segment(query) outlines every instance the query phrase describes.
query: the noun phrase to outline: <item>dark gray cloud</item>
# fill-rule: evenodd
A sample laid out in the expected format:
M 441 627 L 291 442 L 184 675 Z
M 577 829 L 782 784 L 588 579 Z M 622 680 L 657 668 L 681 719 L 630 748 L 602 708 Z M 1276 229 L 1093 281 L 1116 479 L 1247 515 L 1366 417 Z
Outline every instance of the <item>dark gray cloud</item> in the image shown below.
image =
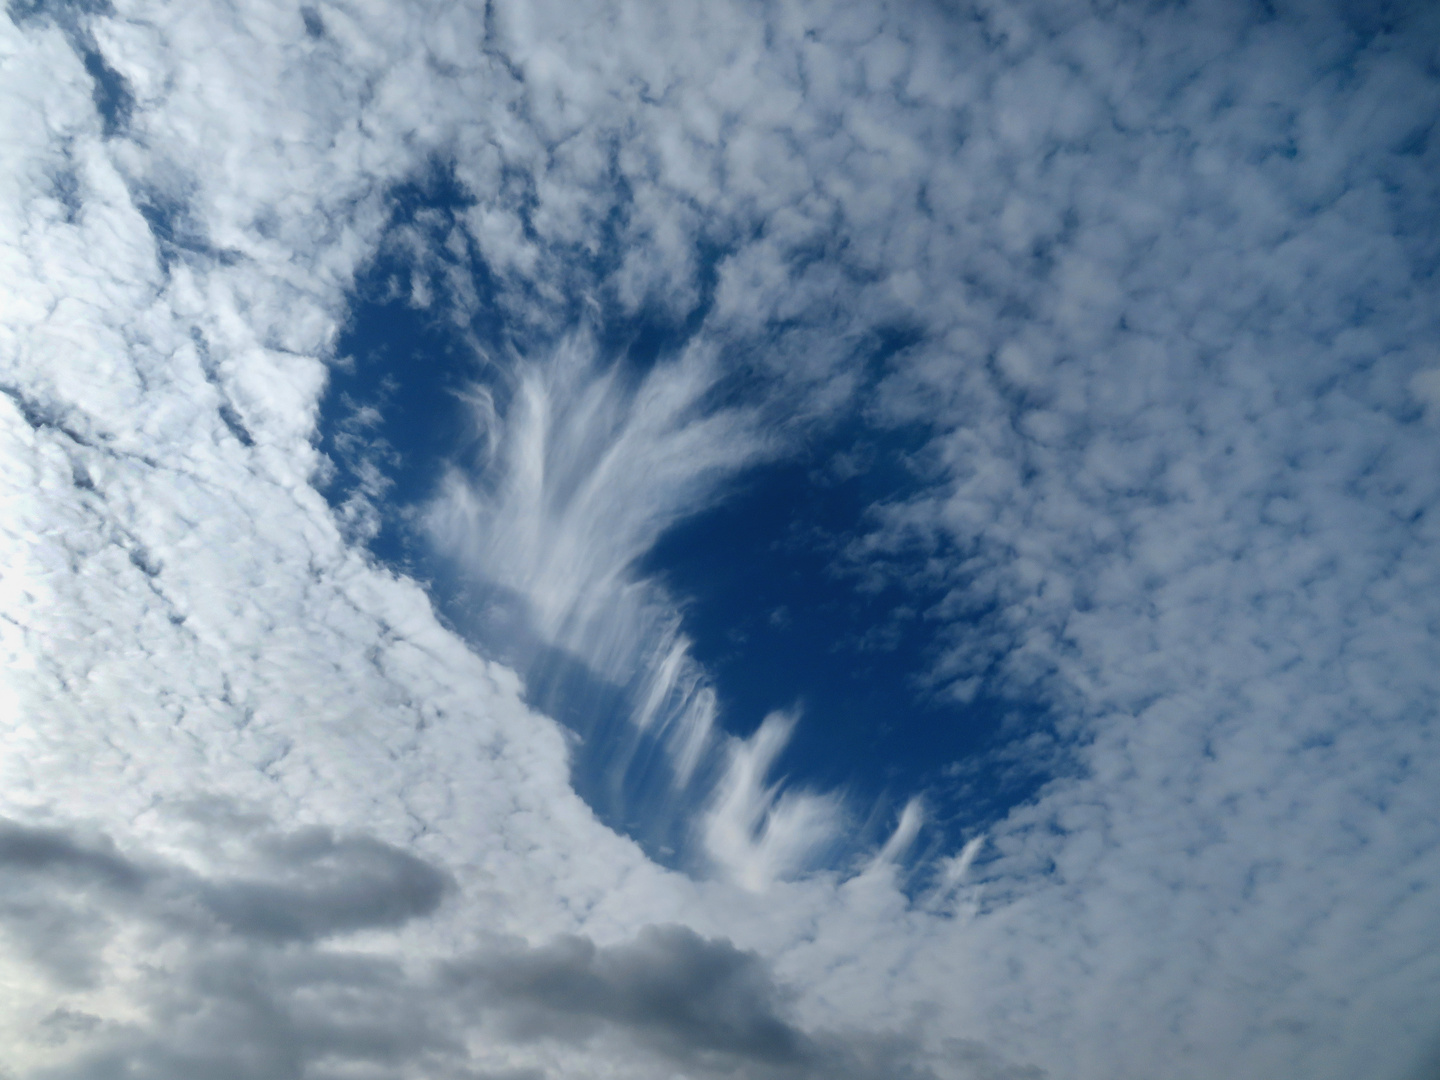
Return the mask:
M 223 1080 L 282 1080 L 411 1068 L 432 1058 L 456 1061 L 463 1050 L 434 999 L 394 960 L 328 948 L 323 941 L 354 931 L 391 929 L 435 911 L 450 886 L 448 876 L 409 853 L 366 836 L 336 836 L 328 830 L 269 831 L 250 822 L 254 834 L 232 858 L 242 873 L 206 875 L 150 854 L 123 853 L 102 836 L 0 821 L 0 916 L 13 942 L 28 942 L 31 957 L 62 993 L 82 986 L 101 989 L 116 977 L 117 954 L 153 972 L 140 986 L 146 1019 L 106 1019 L 77 1007 L 59 1006 L 42 1020 L 41 1043 L 71 1051 L 68 1063 L 34 1073 L 37 1077 L 179 1079 L 202 1075 Z
M 68 1055 L 64 1063 L 25 1074 L 39 1080 L 180 1080 L 201 1075 L 222 1080 L 287 1080 L 374 1075 L 530 1080 L 556 1075 L 554 1047 L 582 1051 L 600 1044 L 636 1062 L 636 1075 L 730 1076 L 774 1080 L 931 1080 L 938 1075 L 914 1033 L 808 1030 L 794 1016 L 795 993 L 779 983 L 763 957 L 679 925 L 647 926 L 631 941 L 605 946 L 572 934 L 533 947 L 515 939 L 494 939 L 456 961 L 407 965 L 395 956 L 343 949 L 330 940 L 351 931 L 393 929 L 434 912 L 450 886 L 446 873 L 373 837 L 337 837 L 328 830 L 266 831 L 252 819 L 254 835 L 232 856 L 248 873 L 208 876 L 154 855 L 122 851 L 100 834 L 0 820 L 1 922 L 14 941 L 29 941 L 31 958 L 62 995 L 80 989 L 104 989 L 116 976 L 117 941 L 128 962 L 150 972 L 130 1000 L 143 1006 L 144 1018 L 103 1016 L 76 1005 L 59 1004 L 41 1019 L 37 1044 Z M 946 1072 L 984 1080 L 1033 1080 L 1040 1072 L 1008 1065 L 980 1044 L 955 1042 L 945 1048 Z M 503 1055 L 507 1048 L 550 1047 L 550 1067 L 491 1067 L 475 1060 L 471 1047 L 478 1036 Z
M 199 894 L 205 907 L 227 926 L 242 935 L 284 940 L 312 940 L 354 930 L 395 927 L 436 910 L 450 883 L 445 875 L 410 853 L 367 837 L 336 838 L 330 831 L 316 828 L 264 839 L 256 848 L 276 880 L 235 880 L 202 886 Z
M 418 995 L 394 961 L 315 950 L 273 950 L 237 943 L 191 940 L 184 958 L 164 982 L 147 986 L 146 1022 L 115 1023 L 101 1030 L 63 1067 L 37 1075 L 73 1080 L 121 1076 L 165 1080 L 203 1076 L 229 1080 L 261 1080 L 340 1076 L 359 1068 L 361 1075 L 384 1075 L 433 1057 L 454 1058 L 458 1045 L 438 1028 L 432 1002 Z
M 668 1049 L 684 1053 L 712 1051 L 775 1065 L 794 1065 L 814 1051 L 807 1037 L 780 1017 L 782 1001 L 765 963 L 755 954 L 737 950 L 727 942 L 711 941 L 682 926 L 647 927 L 633 943 L 601 949 L 588 939 L 569 935 L 535 949 L 516 943 L 500 946 L 450 970 L 450 978 L 488 1004 L 515 1014 L 517 1030 L 534 1036 L 555 1035 L 566 1037 L 585 1032 L 599 1022 L 616 1023 L 643 1033 Z
M 108 838 L 99 837 L 87 842 L 77 838 L 69 832 L 56 828 L 27 826 L 10 820 L 0 820 L 0 865 L 11 875 L 50 875 L 96 882 L 121 891 L 132 892 L 143 887 L 149 875 L 117 852 Z
M 61 986 L 78 987 L 93 984 L 98 976 L 98 954 L 107 939 L 111 925 L 109 913 L 118 903 L 130 903 L 151 882 L 151 875 L 118 853 L 104 837 L 82 839 L 64 830 L 0 821 L 0 922 L 11 950 L 36 965 Z M 97 893 L 109 899 L 108 903 L 93 900 Z
M 448 966 L 446 976 L 458 991 L 472 996 L 484 1007 L 502 1013 L 515 1038 L 582 1041 L 603 1033 L 623 1032 L 657 1054 L 706 1073 L 759 1077 L 927 1078 L 935 1075 L 921 1060 L 917 1042 L 907 1037 L 803 1031 L 790 1016 L 791 996 L 776 982 L 768 963 L 755 953 L 738 949 L 728 941 L 704 938 L 687 927 L 674 925 L 647 927 L 631 942 L 601 948 L 586 938 L 568 935 L 536 948 L 517 942 L 498 944 L 465 961 Z
M 115 918 L 123 916 L 182 933 L 222 932 L 240 938 L 275 942 L 314 941 L 360 930 L 392 928 L 436 910 L 450 885 L 448 877 L 414 855 L 368 837 L 337 837 L 327 829 L 312 828 L 289 833 L 259 832 L 247 847 L 246 874 L 208 878 L 161 860 L 127 857 L 106 837 L 0 819 L 0 920 L 34 960 L 68 983 L 80 983 L 95 977 L 96 952 Z

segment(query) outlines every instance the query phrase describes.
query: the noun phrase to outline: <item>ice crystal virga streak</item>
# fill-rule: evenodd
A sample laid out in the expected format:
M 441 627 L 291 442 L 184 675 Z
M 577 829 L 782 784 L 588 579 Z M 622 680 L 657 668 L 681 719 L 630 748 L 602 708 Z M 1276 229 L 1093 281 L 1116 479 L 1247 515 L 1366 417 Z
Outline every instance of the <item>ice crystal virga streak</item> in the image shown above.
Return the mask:
M 477 387 L 469 396 L 477 430 L 489 451 L 474 471 L 451 467 L 424 515 L 425 530 L 438 548 L 499 602 L 517 605 L 523 634 L 533 635 L 538 647 L 519 650 L 514 659 L 533 684 L 552 677 L 540 660 L 548 649 L 562 649 L 604 682 L 620 688 L 628 731 L 600 730 L 607 717 L 586 717 L 588 733 L 626 746 L 606 764 L 618 789 L 644 737 L 664 746 L 670 792 L 685 792 L 705 759 L 719 779 L 702 833 L 708 859 L 753 887 L 804 864 L 808 854 L 832 835 L 835 800 L 765 785 L 765 774 L 787 739 L 795 719 L 768 722 L 745 744 L 719 730 L 715 689 L 691 653 L 676 603 L 658 583 L 638 575 L 636 565 L 668 527 L 713 503 L 737 475 L 785 449 L 784 437 L 767 428 L 765 411 L 755 403 L 714 406 L 706 402 L 722 375 L 714 350 L 699 342 L 639 374 L 600 356 L 592 335 L 572 334 L 545 357 L 515 360 L 503 413 L 489 390 Z

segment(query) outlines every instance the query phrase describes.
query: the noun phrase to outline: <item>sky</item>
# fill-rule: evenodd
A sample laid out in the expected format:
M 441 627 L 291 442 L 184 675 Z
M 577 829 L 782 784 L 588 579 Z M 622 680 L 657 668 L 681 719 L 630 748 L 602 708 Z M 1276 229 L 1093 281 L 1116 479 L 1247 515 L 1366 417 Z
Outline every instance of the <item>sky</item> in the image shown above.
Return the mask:
M 1154 1080 L 1435 1080 L 1440 1056 L 1440 7 L 1418 3 L 761 2 L 10 0 L 0 21 L 0 1072 L 2 1080 Z

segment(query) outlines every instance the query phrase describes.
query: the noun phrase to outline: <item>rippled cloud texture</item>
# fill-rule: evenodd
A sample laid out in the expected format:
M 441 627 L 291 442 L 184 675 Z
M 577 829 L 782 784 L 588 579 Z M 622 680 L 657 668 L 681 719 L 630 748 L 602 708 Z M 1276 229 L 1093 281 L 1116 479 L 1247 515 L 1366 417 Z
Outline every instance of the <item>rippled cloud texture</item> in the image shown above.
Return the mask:
M 1440 444 L 1440 18 L 1431 4 L 665 4 L 12 0 L 0 22 L 0 907 L 0 1075 L 21 1078 L 659 1077 L 852 1078 L 1423 1078 L 1440 1071 L 1440 756 L 1437 752 Z M 819 487 L 867 474 L 893 476 L 848 520 L 810 533 L 838 590 L 897 597 L 864 648 L 922 626 L 905 687 L 949 724 L 979 700 L 1015 707 L 983 750 L 934 763 L 935 784 L 880 807 L 780 763 L 797 731 L 825 731 L 826 716 L 784 699 L 757 728 L 726 715 L 726 688 L 696 648 L 696 605 L 646 561 L 671 530 L 730 501 L 759 472 L 801 462 Z M 392 426 L 414 363 L 393 355 L 370 397 L 335 390 L 370 360 L 345 350 L 366 305 L 419 320 L 459 355 L 437 395 L 455 427 L 423 462 Z M 577 701 L 605 701 L 606 718 L 561 724 Z M 1007 803 L 996 785 L 1017 774 L 1034 782 Z

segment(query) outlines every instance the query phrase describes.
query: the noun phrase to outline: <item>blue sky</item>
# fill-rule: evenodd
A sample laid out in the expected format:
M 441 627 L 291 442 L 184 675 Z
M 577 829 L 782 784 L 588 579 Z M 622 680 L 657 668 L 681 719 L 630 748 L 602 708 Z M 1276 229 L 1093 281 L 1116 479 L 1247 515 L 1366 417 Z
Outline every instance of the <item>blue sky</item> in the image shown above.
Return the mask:
M 1440 308 L 1436 298 L 1440 23 L 1430 4 L 1241 4 L 502 3 L 12 2 L 0 22 L 4 303 L 0 310 L 0 1039 L 19 1078 L 691 1077 L 1017 1080 L 1433 1076 L 1440 1060 L 1440 758 L 1435 745 Z
M 677 515 L 627 570 L 662 587 L 698 662 L 717 693 L 719 723 L 729 734 L 748 738 L 773 711 L 793 711 L 802 717 L 774 768 L 792 785 L 844 790 L 857 808 L 857 828 L 825 857 L 843 860 L 875 844 L 917 794 L 931 804 L 931 845 L 959 846 L 1048 778 L 1051 762 L 993 762 L 986 755 L 1021 735 L 1046 730 L 1044 697 L 1031 694 L 957 701 L 934 691 L 925 670 L 942 649 L 933 609 L 944 593 L 905 584 L 919 561 L 887 558 L 883 575 L 846 557 L 847 550 L 873 525 L 872 507 L 925 489 L 918 457 L 933 434 L 925 424 L 875 425 L 853 407 L 812 425 L 790 454 L 736 471 L 711 499 Z M 624 732 L 641 703 L 625 687 L 636 671 L 605 679 L 560 649 L 526 656 L 524 616 L 497 595 L 506 581 L 468 579 L 435 553 L 415 519 L 453 461 L 487 481 L 491 471 L 478 455 L 466 391 L 482 385 L 504 411 L 510 393 L 505 365 L 488 358 L 509 349 L 554 348 L 552 341 L 513 342 L 511 323 L 484 299 L 459 322 L 444 278 L 400 243 L 381 241 L 381 253 L 360 275 L 348 304 L 348 321 L 335 349 L 347 362 L 328 383 L 319 426 L 320 444 L 341 469 L 324 491 L 340 512 L 372 485 L 369 549 L 383 562 L 425 580 L 441 613 L 478 648 L 514 662 L 527 681 L 529 700 L 585 737 L 576 765 L 578 789 L 606 821 L 644 843 L 652 856 L 684 865 L 688 830 L 652 746 L 634 753 Z M 713 295 L 679 317 L 610 310 L 595 316 L 596 364 L 633 381 L 674 358 L 701 329 Z M 458 212 L 475 202 L 440 168 L 393 193 L 389 238 L 415 227 L 442 243 Z M 882 326 L 852 346 L 873 388 L 905 350 L 924 340 L 921 332 Z M 441 264 L 492 290 L 495 278 L 483 259 L 469 249 L 440 256 Z M 762 399 L 767 387 L 742 368 L 724 394 Z M 414 280 L 421 275 L 430 296 L 422 307 L 414 302 Z M 704 798 L 703 788 L 686 801 L 691 812 Z

